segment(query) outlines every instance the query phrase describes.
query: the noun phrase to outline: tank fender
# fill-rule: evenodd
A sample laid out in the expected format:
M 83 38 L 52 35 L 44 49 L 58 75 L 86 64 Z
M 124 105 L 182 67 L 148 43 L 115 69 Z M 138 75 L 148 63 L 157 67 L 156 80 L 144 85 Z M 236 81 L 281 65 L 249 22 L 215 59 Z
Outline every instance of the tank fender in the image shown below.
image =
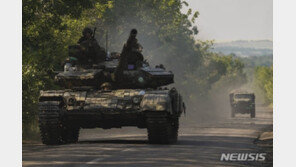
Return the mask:
M 143 97 L 142 102 L 141 100 L 140 106 L 143 111 L 166 111 L 172 113 L 171 100 L 169 95 L 167 94 L 145 94 Z
M 179 116 L 183 113 L 185 114 L 186 107 L 185 106 L 185 102 L 184 104 L 183 99 L 181 95 L 180 95 L 176 89 L 177 88 L 174 88 L 170 89 L 169 93 L 172 100 L 172 109 L 174 114 Z
M 87 92 L 85 91 L 79 91 L 75 92 L 69 91 L 51 90 L 53 91 L 42 91 L 40 92 L 39 103 L 51 101 L 58 101 L 62 102 L 62 101 L 67 104 L 70 98 L 71 99 L 75 99 L 73 100 L 82 102 L 85 101 Z
M 66 91 L 56 90 L 43 91 L 42 90 L 40 91 L 39 102 L 48 101 L 62 101 L 63 99 L 63 95 L 65 92 Z

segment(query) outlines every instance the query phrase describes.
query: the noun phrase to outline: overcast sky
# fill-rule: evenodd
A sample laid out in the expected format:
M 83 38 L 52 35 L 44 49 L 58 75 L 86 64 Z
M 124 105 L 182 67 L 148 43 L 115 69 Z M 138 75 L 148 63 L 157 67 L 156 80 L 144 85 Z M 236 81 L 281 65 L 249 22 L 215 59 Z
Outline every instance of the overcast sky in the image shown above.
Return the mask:
M 199 39 L 206 40 L 210 40 L 214 39 L 217 41 L 244 40 L 253 40 L 268 39 L 272 40 L 273 36 L 273 7 L 272 0 L 186 0 L 191 8 L 195 11 L 199 11 L 200 14 L 198 19 L 196 21 L 197 26 L 198 24 L 199 33 L 197 37 Z M 183 8 L 183 12 L 188 10 L 185 8 Z

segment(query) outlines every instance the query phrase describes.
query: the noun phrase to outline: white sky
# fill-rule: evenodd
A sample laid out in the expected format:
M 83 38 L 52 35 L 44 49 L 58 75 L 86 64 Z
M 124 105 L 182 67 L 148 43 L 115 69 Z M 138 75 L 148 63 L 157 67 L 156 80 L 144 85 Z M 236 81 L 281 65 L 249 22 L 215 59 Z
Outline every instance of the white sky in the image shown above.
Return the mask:
M 272 0 L 186 0 L 193 11 L 199 11 L 200 14 L 195 24 L 197 24 L 199 30 L 198 39 L 207 40 L 225 41 L 236 40 L 255 40 L 266 39 L 273 40 L 273 7 Z M 187 12 L 187 8 L 183 8 L 183 12 Z

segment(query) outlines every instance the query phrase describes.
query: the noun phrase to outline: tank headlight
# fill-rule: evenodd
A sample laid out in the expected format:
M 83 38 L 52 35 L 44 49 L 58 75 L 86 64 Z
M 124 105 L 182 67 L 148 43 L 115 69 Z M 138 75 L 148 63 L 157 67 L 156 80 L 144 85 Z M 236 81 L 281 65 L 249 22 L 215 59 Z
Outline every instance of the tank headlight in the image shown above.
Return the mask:
M 143 77 L 139 77 L 138 80 L 138 82 L 143 83 L 144 82 L 144 78 Z
M 68 97 L 72 95 L 68 92 L 65 92 L 64 95 L 64 97 Z
M 140 98 L 139 97 L 135 97 L 132 99 L 133 103 L 137 104 L 140 103 Z
M 69 98 L 68 101 L 68 105 L 74 105 L 76 101 L 74 98 Z

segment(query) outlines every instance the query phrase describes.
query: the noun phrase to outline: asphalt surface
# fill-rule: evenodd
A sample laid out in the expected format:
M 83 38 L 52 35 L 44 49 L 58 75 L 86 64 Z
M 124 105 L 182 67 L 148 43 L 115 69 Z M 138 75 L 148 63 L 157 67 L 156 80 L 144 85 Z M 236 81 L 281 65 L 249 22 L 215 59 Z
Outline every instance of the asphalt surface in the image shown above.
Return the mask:
M 188 116 L 182 118 L 179 133 L 179 142 L 173 145 L 151 145 L 147 143 L 146 129 L 128 128 L 106 130 L 98 129 L 82 129 L 78 144 L 73 144 L 54 146 L 47 146 L 40 143 L 23 144 L 23 166 L 72 166 L 76 167 L 99 166 L 116 166 L 120 167 L 129 166 L 133 167 L 176 166 L 207 166 L 211 167 L 216 166 L 272 166 L 272 159 L 267 158 L 264 162 L 252 161 L 239 162 L 235 161 L 220 161 L 221 153 L 267 153 L 267 157 L 272 157 L 272 147 L 263 147 L 254 143 L 254 139 L 261 133 L 267 129 L 272 130 L 272 120 L 273 118 L 271 109 L 264 107 L 257 107 L 256 118 L 252 119 L 247 115 L 237 115 L 237 117 L 214 121 L 208 123 L 200 124 L 188 123 Z

